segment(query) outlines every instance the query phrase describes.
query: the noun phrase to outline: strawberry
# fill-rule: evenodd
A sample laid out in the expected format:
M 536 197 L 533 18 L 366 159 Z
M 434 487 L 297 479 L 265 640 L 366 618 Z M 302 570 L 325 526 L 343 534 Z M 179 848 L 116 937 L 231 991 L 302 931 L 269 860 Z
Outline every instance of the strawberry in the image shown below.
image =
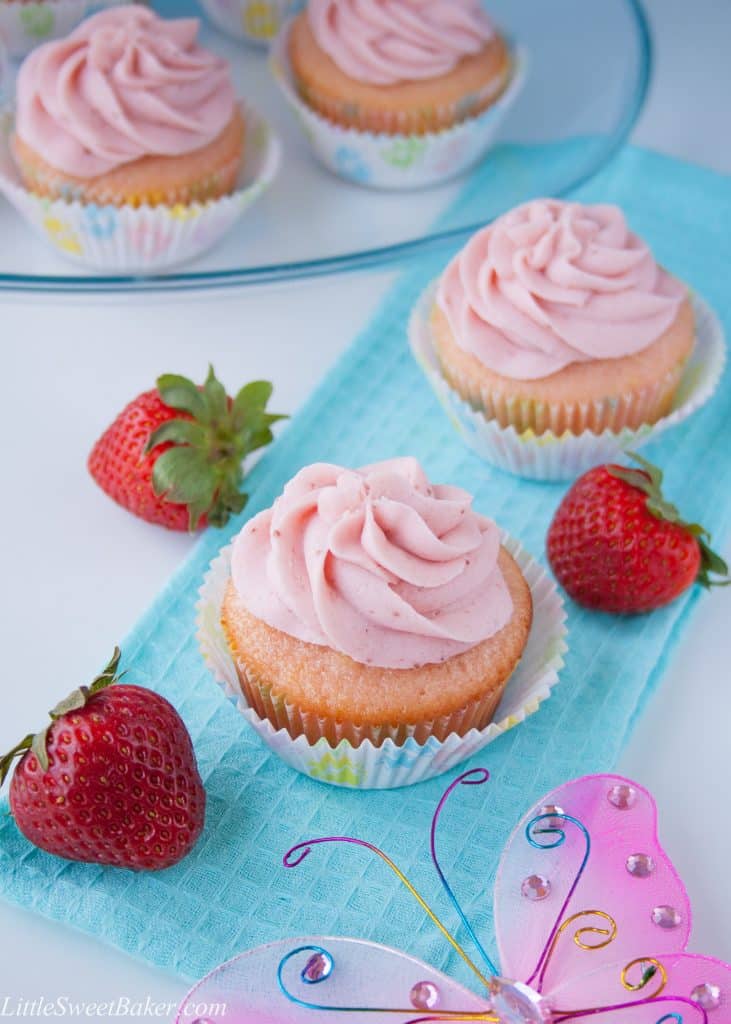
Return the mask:
M 198 771 L 190 737 L 180 716 L 167 700 L 147 689 L 118 682 L 117 670 L 121 653 L 117 650 L 102 674 L 88 687 L 79 688 L 50 712 L 51 724 L 36 735 L 31 734 L 0 760 L 0 786 L 5 780 L 15 757 L 21 757 L 10 785 L 10 808 L 19 829 L 35 846 L 66 859 L 153 871 L 171 866 L 186 856 L 197 842 L 204 825 L 205 791 Z
M 175 530 L 195 530 L 205 525 L 224 526 L 231 515 L 241 512 L 248 498 L 242 491 L 244 457 L 272 441 L 271 425 L 284 417 L 265 412 L 273 388 L 269 382 L 257 381 L 244 386 L 231 400 L 211 369 L 201 388 L 183 376 L 166 374 L 157 379 L 157 388 L 143 393 L 130 402 L 95 444 L 88 459 L 89 472 L 102 489 L 119 504 L 146 521 Z
M 615 613 L 637 613 L 649 611 L 669 603 L 696 582 L 705 587 L 729 583 L 728 579 L 712 580 L 712 575 L 728 576 L 728 566 L 709 546 L 711 538 L 703 527 L 682 520 L 676 507 L 664 499 L 661 488 L 663 473 L 640 456 L 629 453 L 641 469 L 610 465 L 592 469 L 577 480 L 564 497 L 549 528 L 547 539 L 547 555 L 555 576 L 574 600 L 587 607 Z

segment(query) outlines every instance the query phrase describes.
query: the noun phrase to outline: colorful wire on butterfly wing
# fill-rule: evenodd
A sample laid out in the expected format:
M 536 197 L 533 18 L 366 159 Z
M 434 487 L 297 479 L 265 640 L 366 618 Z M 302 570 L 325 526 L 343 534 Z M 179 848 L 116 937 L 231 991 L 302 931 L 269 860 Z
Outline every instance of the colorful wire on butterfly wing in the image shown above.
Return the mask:
M 541 843 L 534 838 L 534 828 L 542 822 L 561 820 L 577 827 L 583 835 L 585 843 L 585 851 L 579 868 L 555 921 L 535 969 L 525 983 L 530 986 L 538 978 L 537 990 L 540 992 L 545 978 L 545 974 L 564 924 L 563 919 L 586 868 L 591 850 L 591 840 L 588 830 L 582 822 L 568 814 L 554 811 L 535 816 L 526 826 L 526 837 L 531 846 L 537 849 L 546 850 L 556 849 L 566 842 L 566 833 L 564 829 L 553 826 L 535 831 L 535 835 L 557 835 L 556 841 L 549 843 Z
M 356 1007 L 326 1005 L 303 1000 L 289 990 L 284 979 L 284 969 L 297 956 L 304 953 L 312 954 L 310 958 L 300 974 L 300 978 L 306 985 L 316 985 L 327 981 L 331 975 L 335 964 L 334 957 L 323 947 L 310 945 L 298 947 L 287 954 L 280 962 L 277 973 L 278 983 L 281 991 L 289 1001 L 296 1005 L 309 1010 L 344 1013 L 381 1014 L 408 1016 L 414 1013 L 414 1008 Z M 479 1021 L 499 1024 L 498 1018 L 487 1012 L 437 1011 L 430 1015 L 411 1019 L 407 1024 L 427 1024 L 427 1022 L 451 1021 L 458 1022 Z M 325 973 L 319 977 L 308 977 L 306 972 L 314 957 L 323 957 L 328 967 Z
M 287 869 L 299 866 L 310 853 L 312 847 L 318 845 L 340 843 L 356 845 L 371 851 L 381 858 L 411 894 L 445 938 L 486 989 L 489 989 L 489 980 L 479 969 L 463 948 L 455 939 L 405 875 L 387 855 L 377 847 L 365 841 L 351 837 L 338 836 L 313 839 L 297 844 L 286 853 L 282 862 Z
M 466 772 L 457 777 L 443 794 L 437 806 L 432 820 L 430 836 L 430 845 L 431 857 L 441 883 L 449 899 L 460 918 L 464 927 L 491 974 L 496 975 L 500 972 L 486 952 L 461 906 L 448 881 L 440 864 L 436 848 L 436 835 L 441 813 L 453 791 L 461 785 L 481 785 L 489 781 L 490 775 L 486 769 L 478 768 Z
M 700 1005 L 685 997 L 667 996 L 660 996 L 632 1002 L 615 1004 L 565 1013 L 561 1011 L 556 1011 L 551 1024 L 562 1024 L 566 1021 L 570 1021 L 628 1009 L 664 1003 L 684 1004 L 697 1011 L 701 1014 L 702 1024 L 708 1024 L 708 1016 L 705 1010 Z M 683 1016 L 673 1011 L 659 1019 L 657 1024 L 670 1020 L 674 1020 L 679 1024 L 683 1024 Z

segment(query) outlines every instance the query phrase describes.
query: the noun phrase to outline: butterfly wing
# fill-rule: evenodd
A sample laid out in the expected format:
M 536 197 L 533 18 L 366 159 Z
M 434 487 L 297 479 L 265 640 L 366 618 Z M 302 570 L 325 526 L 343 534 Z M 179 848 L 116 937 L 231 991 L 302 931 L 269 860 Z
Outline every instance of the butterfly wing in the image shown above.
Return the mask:
M 530 983 L 546 993 L 556 990 L 564 983 L 587 974 L 608 963 L 628 964 L 638 957 L 680 953 L 685 949 L 692 919 L 686 891 L 657 838 L 657 814 L 654 800 L 644 788 L 618 776 L 589 776 L 559 787 L 528 812 L 512 835 L 503 854 L 495 886 L 495 918 L 502 972 L 508 977 Z M 578 914 L 560 933 L 542 971 L 536 972 L 559 914 L 564 922 Z M 562 907 L 586 855 L 586 866 L 562 914 Z M 535 846 L 526 837 L 526 829 L 535 817 L 542 816 L 532 831 Z M 585 827 L 588 841 L 579 824 L 558 817 L 560 811 Z M 566 839 L 561 842 L 558 827 L 563 830 Z M 544 816 L 553 807 L 555 818 Z
M 472 1013 L 488 1010 L 486 1002 L 434 969 L 411 957 L 384 946 L 350 939 L 310 937 L 278 942 L 251 950 L 216 969 L 194 988 L 180 1007 L 176 1022 L 188 1024 L 197 1018 L 216 1024 L 342 1024 L 356 1020 L 361 1024 L 383 1024 L 384 1019 L 399 1024 L 433 1018 L 433 1013 L 445 1010 Z M 309 984 L 302 980 L 302 972 L 313 958 L 324 954 L 327 959 L 319 959 L 313 974 L 327 973 L 322 981 Z M 370 1007 L 391 1011 L 403 1008 L 405 1013 L 368 1012 Z M 294 999 L 284 994 L 279 982 L 280 970 L 282 983 Z M 430 994 L 437 999 L 432 1007 L 428 1007 Z M 311 1006 L 297 1005 L 296 999 Z
M 627 1007 L 619 1013 L 607 1014 L 607 1020 L 621 1020 L 623 1024 L 656 1024 L 664 1015 L 679 1014 L 686 1024 L 703 1024 L 703 1015 L 693 1004 L 705 1007 L 711 1024 L 729 1024 L 731 1020 L 731 966 L 715 959 L 679 953 L 658 956 L 655 963 L 636 964 L 628 972 L 624 963 L 606 965 L 595 971 L 572 978 L 551 992 L 551 1002 L 558 1016 L 564 1010 L 615 1006 L 650 999 L 637 1007 Z

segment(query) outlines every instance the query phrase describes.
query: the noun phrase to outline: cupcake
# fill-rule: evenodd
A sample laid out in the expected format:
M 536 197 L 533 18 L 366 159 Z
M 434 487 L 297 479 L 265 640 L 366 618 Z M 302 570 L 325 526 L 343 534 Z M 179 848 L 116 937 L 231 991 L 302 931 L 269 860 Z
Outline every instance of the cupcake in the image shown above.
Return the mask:
M 452 261 L 439 282 L 429 324 L 439 368 L 449 385 L 488 421 L 538 435 L 549 431 L 555 436 L 635 430 L 658 421 L 669 412 L 695 341 L 694 313 L 687 288 L 657 264 L 647 244 L 630 231 L 621 210 L 612 205 L 587 205 L 556 200 L 535 200 L 512 210 L 476 234 Z
M 322 116 L 343 127 L 372 133 L 417 135 L 438 132 L 477 115 L 492 105 L 504 91 L 512 74 L 509 49 L 483 9 L 480 0 L 336 0 L 309 0 L 306 10 L 295 19 L 289 35 L 289 58 L 297 91 L 307 105 Z
M 430 484 L 416 459 L 401 458 L 354 470 L 326 464 L 310 465 L 295 476 L 271 508 L 252 518 L 235 540 L 221 611 L 221 623 L 243 695 L 258 716 L 294 739 L 303 736 L 312 744 L 324 739 L 335 748 L 344 739 L 354 748 L 368 740 L 378 748 L 389 738 L 400 745 L 412 736 L 419 744 L 483 728 L 491 721 L 506 684 L 525 650 L 533 616 L 532 592 L 518 565 L 502 544 L 497 525 L 472 509 L 471 495 L 455 487 Z
M 17 86 L 17 111 L 13 153 L 25 187 L 36 195 L 107 206 L 130 207 L 203 203 L 233 192 L 243 160 L 245 126 L 226 62 L 197 44 L 197 19 L 164 20 L 137 4 L 103 11 L 84 22 L 64 40 L 46 43 L 32 52 L 20 69 Z

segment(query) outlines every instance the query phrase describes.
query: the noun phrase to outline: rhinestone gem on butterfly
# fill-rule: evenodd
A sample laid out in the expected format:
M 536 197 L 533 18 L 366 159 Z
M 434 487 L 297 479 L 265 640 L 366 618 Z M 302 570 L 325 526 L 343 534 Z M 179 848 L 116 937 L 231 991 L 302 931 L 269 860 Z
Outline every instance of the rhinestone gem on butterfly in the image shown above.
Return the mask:
M 688 894 L 658 840 L 656 804 L 639 784 L 611 775 L 590 776 L 565 784 L 538 802 L 515 829 L 503 853 L 495 884 L 494 915 L 498 950 L 494 960 L 476 935 L 442 869 L 438 854 L 438 824 L 446 802 L 460 786 L 479 786 L 489 781 L 486 769 L 474 769 L 459 776 L 448 788 L 435 810 L 429 843 L 434 866 L 468 941 L 462 945 L 385 853 L 364 840 L 347 837 L 323 837 L 298 844 L 284 856 L 284 867 L 297 869 L 320 845 L 338 843 L 360 847 L 377 856 L 398 876 L 424 913 L 470 969 L 475 983 L 470 990 L 419 960 L 384 946 L 352 939 L 312 937 L 278 942 L 245 953 L 214 971 L 191 992 L 179 1011 L 178 1022 L 191 1021 L 191 1010 L 204 1004 L 221 1012 L 208 1016 L 214 1024 L 299 1024 L 393 1021 L 397 1024 L 425 1024 L 438 1021 L 487 1021 L 493 1024 L 562 1024 L 575 1021 L 621 1024 L 731 1024 L 731 964 L 685 952 L 692 922 Z

